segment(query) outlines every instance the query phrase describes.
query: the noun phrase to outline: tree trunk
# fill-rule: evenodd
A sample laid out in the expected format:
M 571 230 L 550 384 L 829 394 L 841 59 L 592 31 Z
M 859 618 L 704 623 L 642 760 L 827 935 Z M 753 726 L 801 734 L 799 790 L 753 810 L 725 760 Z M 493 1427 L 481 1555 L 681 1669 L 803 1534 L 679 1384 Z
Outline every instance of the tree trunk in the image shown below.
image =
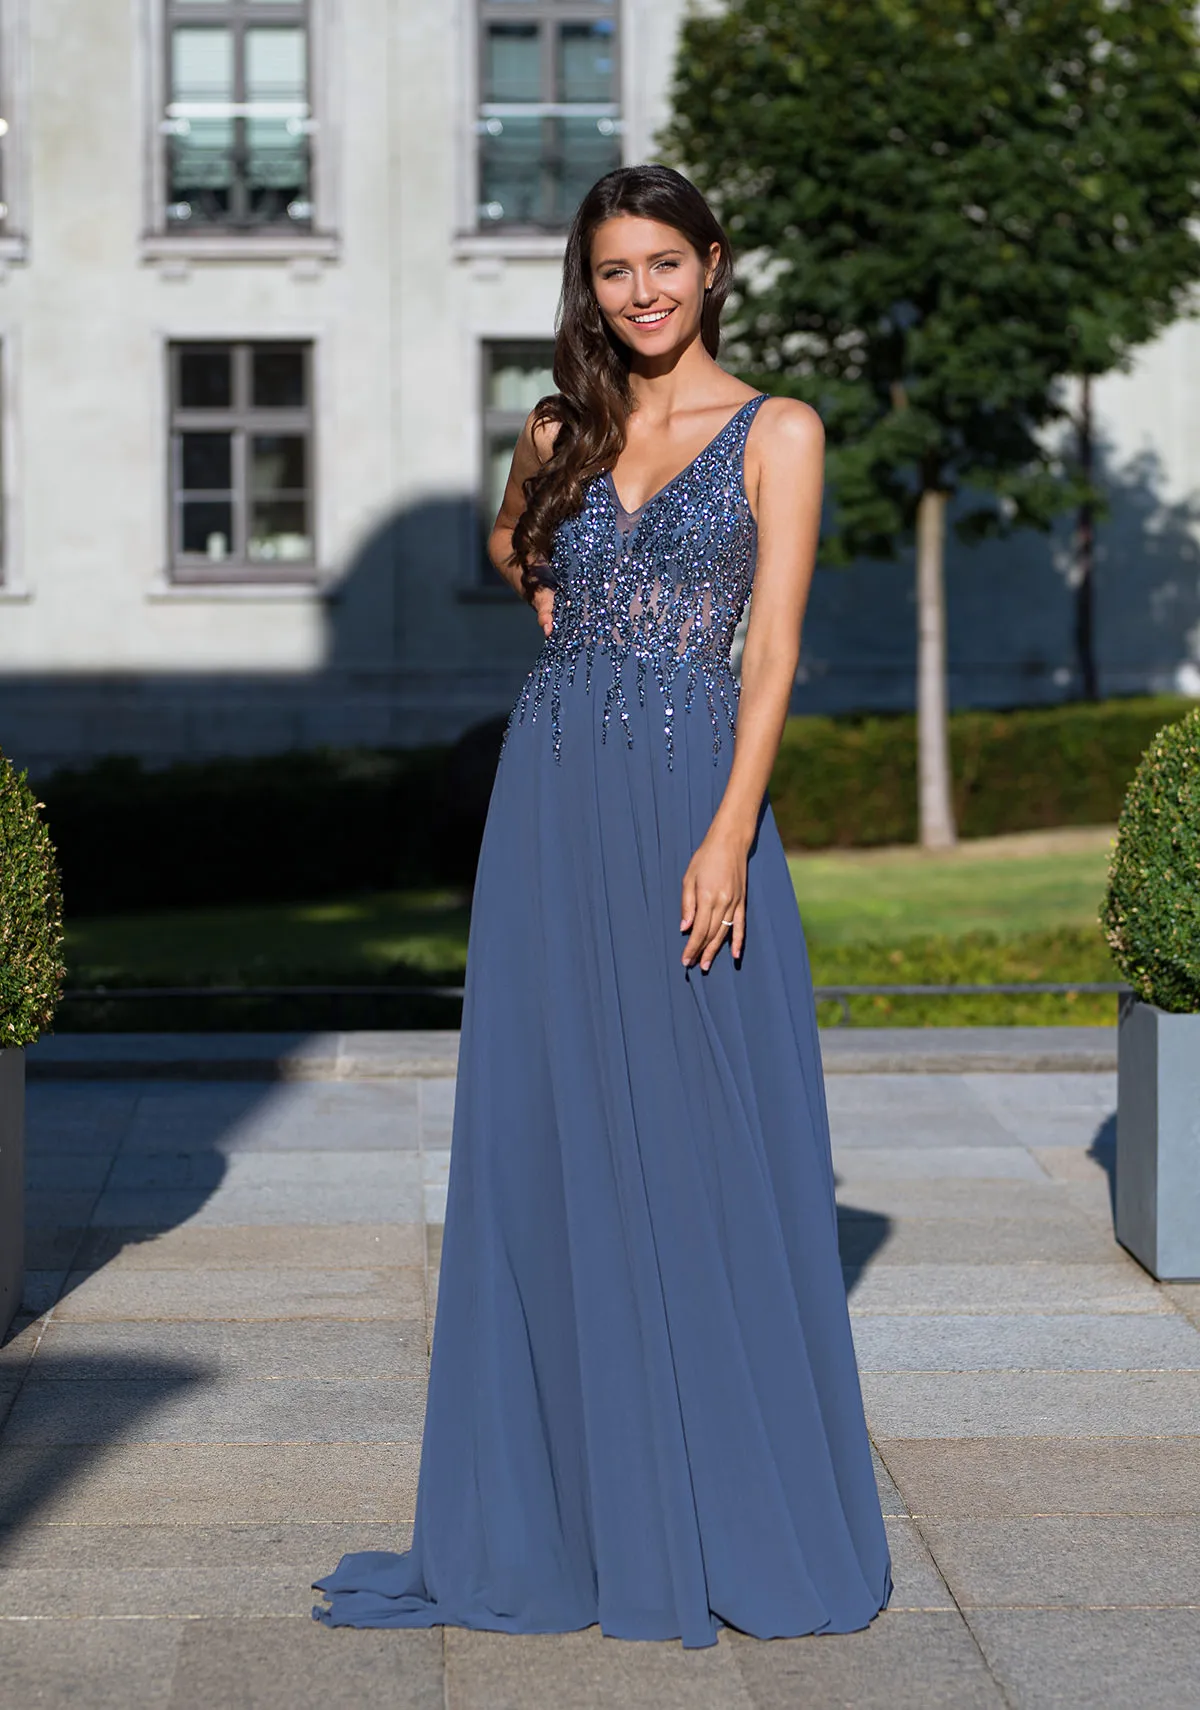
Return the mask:
M 1078 511 L 1076 541 L 1076 566 L 1074 627 L 1077 666 L 1083 698 L 1094 701 L 1099 698 L 1098 677 L 1095 653 L 1094 553 L 1095 547 L 1094 508 L 1086 499 Z M 1081 473 L 1090 484 L 1093 475 L 1094 451 L 1091 377 L 1085 374 L 1081 380 L 1080 407 L 1078 422 L 1078 451 Z
M 918 619 L 917 718 L 919 790 L 919 834 L 921 846 L 927 849 L 952 848 L 956 842 L 949 746 L 944 551 L 947 493 L 928 489 L 921 494 L 917 517 L 917 595 Z

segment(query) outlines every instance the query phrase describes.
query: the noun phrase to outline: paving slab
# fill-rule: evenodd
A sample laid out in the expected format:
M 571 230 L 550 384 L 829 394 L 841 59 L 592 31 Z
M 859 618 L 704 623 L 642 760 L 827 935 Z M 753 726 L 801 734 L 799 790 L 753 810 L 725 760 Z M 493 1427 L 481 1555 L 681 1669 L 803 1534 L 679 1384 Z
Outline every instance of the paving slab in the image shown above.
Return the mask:
M 126 1319 L 202 1321 L 210 1319 L 256 1320 L 319 1319 L 401 1319 L 409 1321 L 424 1315 L 424 1271 L 415 1267 L 323 1270 L 163 1270 L 115 1267 L 92 1273 L 73 1273 L 67 1284 L 68 1291 L 55 1313 L 61 1321 Z
M 1015 1027 L 827 1028 L 820 1031 L 823 1063 L 826 1074 L 858 1073 L 897 1074 L 930 1073 L 960 1074 L 999 1073 L 1056 1074 L 1116 1071 L 1116 1027 Z
M 875 1263 L 854 1281 L 850 1311 L 862 1313 L 906 1312 L 927 1315 L 934 1312 L 1003 1314 L 1027 1311 L 1035 1313 L 1170 1313 L 1170 1304 L 1144 1271 L 1123 1254 L 1106 1263 L 1061 1264 L 1049 1260 L 1011 1263 Z
M 142 1193 L 198 1187 L 222 1193 L 270 1193 L 298 1188 L 322 1197 L 337 1189 L 390 1204 L 394 1195 L 423 1179 L 420 1155 L 410 1151 L 359 1151 L 237 1152 L 227 1156 L 219 1152 L 182 1150 L 117 1154 L 107 1180 L 110 1193 Z
M 878 1132 L 870 1143 L 846 1144 L 840 1126 L 833 1129 L 833 1154 L 835 1169 L 842 1182 L 851 1185 L 862 1182 L 936 1182 L 945 1178 L 986 1179 L 1013 1179 L 1045 1186 L 1048 1175 L 1028 1151 L 1016 1144 L 967 1146 L 951 1143 L 934 1145 L 921 1142 L 895 1146 L 880 1145 Z
M 53 1226 L 36 1226 L 27 1221 L 25 1230 L 26 1250 L 26 1265 L 28 1270 L 60 1271 L 76 1266 L 81 1249 L 90 1234 L 86 1226 L 57 1223 Z
M 831 1106 L 829 1115 L 832 1144 L 844 1152 L 861 1147 L 873 1153 L 886 1148 L 899 1168 L 901 1154 L 911 1151 L 922 1152 L 1011 1149 L 1020 1150 L 1021 1142 L 985 1111 L 959 1108 L 927 1113 L 910 1109 L 901 1084 L 885 1109 L 852 1114 Z M 903 1077 L 888 1077 L 901 1082 Z
M 281 1225 L 153 1228 L 123 1226 L 86 1230 L 75 1251 L 77 1271 L 111 1267 L 156 1270 L 304 1270 L 422 1265 L 425 1260 L 425 1232 L 420 1222 L 301 1226 Z
M 755 1710 L 755 1701 L 738 1672 L 735 1657 L 724 1633 L 716 1646 L 686 1651 L 677 1643 L 630 1642 L 606 1637 L 595 1627 L 577 1633 L 558 1635 L 510 1635 L 445 1629 L 446 1676 L 445 1710 L 530 1710 L 534 1706 L 553 1706 L 555 1710 Z
M 203 1193 L 196 1190 L 162 1191 L 105 1191 L 98 1200 L 91 1220 L 96 1227 L 172 1227 L 186 1221 L 198 1227 L 347 1224 L 359 1221 L 376 1223 L 385 1208 L 398 1222 L 414 1222 L 422 1217 L 422 1193 L 420 1183 L 389 1188 L 384 1196 L 368 1199 L 360 1182 L 333 1181 L 319 1189 L 309 1182 L 283 1180 L 263 1187 L 236 1187 Z
M 332 1631 L 308 1619 L 246 1619 L 187 1621 L 179 1643 L 168 1710 L 199 1710 L 200 1706 L 223 1710 L 366 1710 L 445 1710 L 442 1635 L 437 1631 Z
M 208 1371 L 216 1380 L 335 1379 L 425 1379 L 427 1363 L 426 1327 L 422 1316 L 410 1322 L 395 1319 L 367 1322 L 304 1319 L 281 1322 L 145 1320 L 133 1321 L 52 1320 L 42 1328 L 36 1372 L 31 1381 L 127 1377 L 133 1367 L 146 1380 L 183 1364 Z M 31 1332 L 19 1341 L 28 1345 L 23 1357 L 16 1341 L 0 1351 L 0 1374 L 9 1366 L 29 1359 L 39 1338 Z
M 413 1521 L 419 1456 L 416 1444 L 342 1443 L 334 1451 L 326 1444 L 153 1444 L 126 1444 L 109 1452 L 96 1445 L 11 1446 L 0 1457 L 0 1527 L 29 1523 L 91 1525 L 227 1525 L 241 1523 L 392 1523 Z
M 1008 1221 L 1053 1223 L 1081 1217 L 1111 1228 L 1107 1190 L 1103 1178 L 1085 1184 L 1056 1182 L 1042 1175 L 1024 1180 L 963 1180 L 939 1178 L 917 1181 L 871 1177 L 839 1188 L 839 1197 L 848 1212 L 863 1210 L 899 1219 L 964 1219 L 983 1224 Z
M 3 1447 L 83 1443 L 114 1445 L 138 1443 L 225 1444 L 288 1443 L 419 1443 L 424 1415 L 424 1384 L 410 1379 L 374 1380 L 351 1379 L 244 1381 L 221 1379 L 201 1367 L 187 1379 L 148 1377 L 127 1381 L 93 1377 L 88 1381 L 27 1380 L 4 1423 Z
M 34 1524 L 0 1529 L 0 1569 L 61 1572 L 113 1568 L 121 1571 L 266 1567 L 274 1571 L 286 1568 L 308 1593 L 315 1563 L 322 1572 L 344 1553 L 366 1550 L 404 1551 L 411 1545 L 412 1525 L 407 1523 L 339 1524 L 138 1525 Z
M 876 1435 L 884 1438 L 1057 1437 L 1158 1437 L 1183 1435 L 1200 1429 L 1200 1372 L 1150 1371 L 985 1371 L 893 1372 L 871 1371 L 863 1373 L 863 1392 L 868 1418 Z
M 71 1194 L 73 1201 L 85 1194 L 96 1194 L 110 1176 L 116 1154 L 97 1152 L 82 1154 L 55 1152 L 32 1152 L 25 1158 L 25 1180 L 27 1192 L 40 1197 L 42 1203 L 49 1203 L 49 1195 Z
M 181 1624 L 85 1618 L 68 1621 L 0 1618 L 0 1665 L 6 1702 L 17 1708 L 82 1706 L 89 1710 L 167 1710 L 183 1628 Z
M 1195 1520 L 1141 1516 L 1042 1516 L 1016 1519 L 922 1520 L 921 1527 L 941 1573 L 962 1608 L 1053 1606 L 1071 1607 L 1188 1606 L 1200 1608 L 1200 1529 Z
M 1173 1315 L 932 1315 L 927 1317 L 867 1316 L 858 1314 L 851 1320 L 860 1371 L 979 1372 L 1021 1370 L 1118 1370 L 1126 1368 L 1200 1371 L 1200 1332 Z
M 902 1514 L 884 1517 L 892 1563 L 894 1592 L 888 1609 L 893 1612 L 906 1611 L 952 1610 L 956 1607 L 944 1578 L 935 1562 L 915 1521 Z
M 856 1710 L 1008 1710 L 967 1626 L 958 1613 L 888 1612 L 862 1633 L 763 1643 L 732 1633 L 726 1638 L 754 1710 L 840 1710 L 844 1705 Z
M 1098 1154 L 1094 1149 L 1068 1145 L 1056 1147 L 1045 1147 L 1031 1144 L 1029 1150 L 1045 1173 L 1057 1182 L 1099 1185 L 1111 1199 L 1111 1158 L 1106 1162 L 1107 1154 Z
M 417 1081 L 391 1081 L 307 1082 L 262 1086 L 212 1083 L 220 1097 L 198 1100 L 188 1083 L 166 1083 L 142 1094 L 121 1143 L 122 1153 L 217 1148 L 225 1153 L 299 1151 L 371 1152 L 413 1149 L 420 1143 Z
M 458 1033 L 445 1031 L 254 1034 L 60 1034 L 41 1039 L 27 1051 L 27 1072 L 31 1081 L 84 1079 L 311 1080 L 452 1077 L 457 1069 Z M 1090 1073 L 1116 1070 L 1116 1027 L 833 1028 L 821 1030 L 824 1071 L 831 1076 L 845 1074 Z
M 882 1512 L 885 1518 L 908 1516 L 908 1510 L 897 1488 L 873 1443 L 871 1447 L 872 1463 Z
M 879 1213 L 856 1217 L 856 1189 L 848 1186 L 842 1190 L 842 1214 L 839 1219 L 839 1235 L 844 1263 L 871 1261 L 881 1269 L 902 1266 L 935 1266 L 945 1270 L 966 1265 L 1013 1268 L 1029 1263 L 1043 1264 L 1053 1261 L 1066 1267 L 1100 1266 L 1124 1256 L 1107 1222 L 1063 1210 L 1056 1217 L 1046 1216 L 1037 1219 L 891 1218 Z
M 1200 1436 L 1169 1438 L 1043 1438 L 1029 1437 L 917 1440 L 877 1439 L 878 1450 L 911 1513 L 919 1519 L 1009 1518 L 1042 1515 L 1143 1515 L 1165 1517 L 1200 1517 Z
M 1200 1677 L 1200 1610 L 1053 1611 L 973 1611 L 970 1624 L 988 1663 L 1014 1703 L 1024 1710 L 1130 1710 L 1131 1705 L 1163 1710 L 1196 1710 Z

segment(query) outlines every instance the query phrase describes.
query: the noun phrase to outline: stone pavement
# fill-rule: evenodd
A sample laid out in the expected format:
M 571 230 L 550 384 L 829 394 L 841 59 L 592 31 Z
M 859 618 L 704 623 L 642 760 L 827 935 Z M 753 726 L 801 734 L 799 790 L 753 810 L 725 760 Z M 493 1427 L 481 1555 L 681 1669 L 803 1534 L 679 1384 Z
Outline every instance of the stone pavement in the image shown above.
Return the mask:
M 1200 1699 L 1200 1287 L 1159 1288 L 1113 1243 L 1109 1202 L 1115 1080 L 1109 1068 L 1031 1072 L 1042 1046 L 981 1034 L 970 1048 L 1008 1069 L 952 1072 L 975 1055 L 922 1038 L 879 1040 L 856 1060 L 829 1077 L 848 1288 L 896 1571 L 895 1604 L 865 1635 L 763 1643 L 727 1633 L 707 1652 L 602 1639 L 596 1632 L 538 1639 L 463 1633 L 333 1633 L 309 1621 L 309 1582 L 349 1548 L 403 1547 L 410 1532 L 450 1133 L 452 1038 L 435 1051 L 410 1040 L 338 1056 L 341 1078 L 256 1079 L 242 1078 L 171 1079 L 201 1060 L 172 1047 L 176 1069 L 131 1079 L 55 1077 L 42 1057 L 30 1095 L 30 1311 L 0 1354 L 0 1695 L 15 1710 L 275 1710 L 877 1710 L 1195 1709 Z M 908 1042 L 943 1072 L 878 1073 Z

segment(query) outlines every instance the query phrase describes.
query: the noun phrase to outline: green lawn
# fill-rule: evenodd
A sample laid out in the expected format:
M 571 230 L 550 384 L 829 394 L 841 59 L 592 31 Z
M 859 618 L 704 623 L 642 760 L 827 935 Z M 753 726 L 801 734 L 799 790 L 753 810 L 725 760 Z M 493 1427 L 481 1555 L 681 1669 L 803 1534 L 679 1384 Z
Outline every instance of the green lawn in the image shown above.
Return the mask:
M 934 857 L 907 850 L 797 857 L 791 864 L 818 984 L 1112 979 L 1114 974 L 1096 919 L 1108 861 L 1107 835 L 1075 833 L 978 847 Z M 69 984 L 79 986 L 391 983 L 460 984 L 465 961 L 469 912 L 465 895 L 448 891 L 377 894 L 333 902 L 199 910 L 73 921 L 68 928 Z M 301 1012 L 294 1000 L 271 1004 L 210 1000 L 184 1004 L 73 1006 L 62 1025 L 416 1025 L 453 1025 L 457 1014 L 444 1000 L 420 1000 L 416 1010 L 404 1010 L 402 999 L 386 999 L 386 1012 L 368 1007 Z M 1112 1021 L 1116 1016 L 1112 997 L 853 999 L 851 1013 L 855 1024 Z M 821 1019 L 833 1022 L 841 1012 L 829 1005 Z
M 989 932 L 1008 937 L 1066 927 L 1094 929 L 1105 886 L 1109 855 L 1107 833 L 1101 832 L 1094 844 L 1043 853 L 984 856 L 967 849 L 944 855 L 921 855 L 905 850 L 876 855 L 834 853 L 792 858 L 790 865 L 810 945 L 840 945 L 862 940 L 895 941 L 923 934 L 949 935 Z

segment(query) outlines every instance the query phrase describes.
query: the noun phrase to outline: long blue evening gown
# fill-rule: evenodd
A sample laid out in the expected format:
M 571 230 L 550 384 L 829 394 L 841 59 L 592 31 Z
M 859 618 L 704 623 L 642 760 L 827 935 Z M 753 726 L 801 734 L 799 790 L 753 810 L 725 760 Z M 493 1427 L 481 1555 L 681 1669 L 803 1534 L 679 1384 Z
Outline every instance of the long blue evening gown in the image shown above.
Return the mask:
M 757 537 L 742 477 L 746 437 L 761 397 L 742 407 L 693 463 L 633 515 L 623 512 L 610 476 L 591 481 L 582 513 L 560 528 L 548 575 L 556 586 L 553 627 L 513 711 L 491 801 L 474 896 L 441 1275 L 413 1545 L 407 1554 L 351 1553 L 318 1587 L 331 1606 L 313 1612 L 334 1626 L 417 1627 L 445 1624 L 531 1634 L 600 1625 L 607 1635 L 711 1645 L 721 1622 L 761 1638 L 863 1628 L 890 1596 L 889 1558 L 869 1453 L 837 1244 L 833 1177 L 810 974 L 789 871 L 768 805 L 749 861 L 747 942 L 740 966 L 723 947 L 707 974 L 681 966 L 681 878 L 720 801 L 730 768 L 737 692 L 728 652 L 753 579 Z

